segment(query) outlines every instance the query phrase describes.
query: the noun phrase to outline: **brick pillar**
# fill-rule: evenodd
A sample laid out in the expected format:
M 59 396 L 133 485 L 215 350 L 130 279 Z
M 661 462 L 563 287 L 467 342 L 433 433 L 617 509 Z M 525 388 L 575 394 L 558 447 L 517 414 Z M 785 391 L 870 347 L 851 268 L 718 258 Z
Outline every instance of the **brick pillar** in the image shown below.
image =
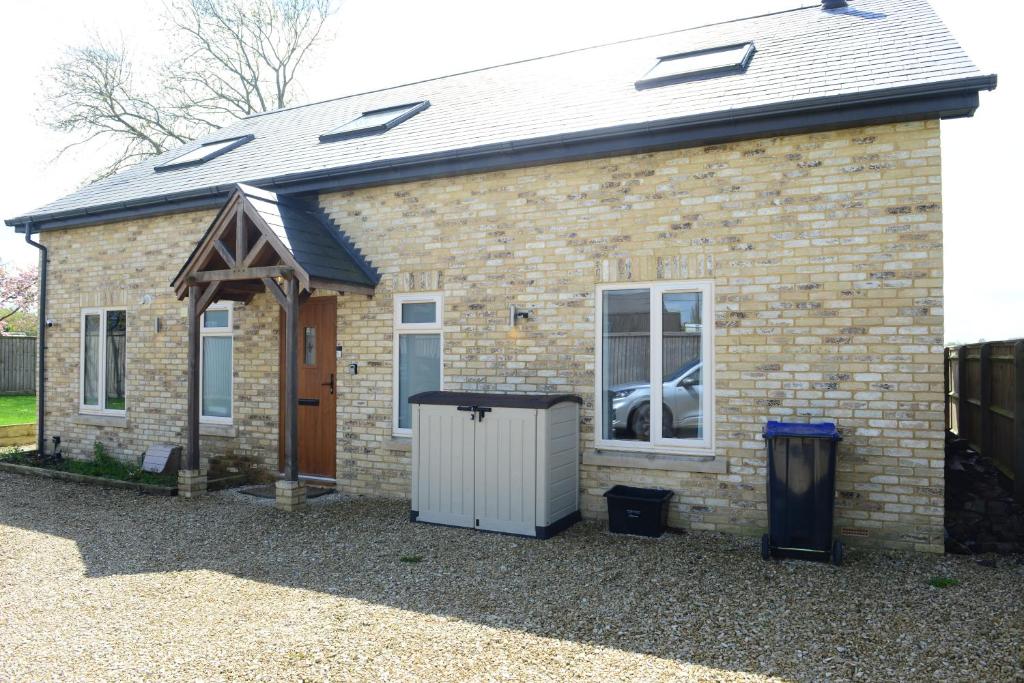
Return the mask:
M 186 498 L 192 498 L 207 492 L 207 475 L 200 470 L 191 470 L 183 469 L 178 471 L 178 496 Z
M 288 512 L 293 512 L 301 510 L 306 507 L 306 490 L 304 485 L 301 481 L 283 480 L 276 481 L 276 507 L 281 510 Z

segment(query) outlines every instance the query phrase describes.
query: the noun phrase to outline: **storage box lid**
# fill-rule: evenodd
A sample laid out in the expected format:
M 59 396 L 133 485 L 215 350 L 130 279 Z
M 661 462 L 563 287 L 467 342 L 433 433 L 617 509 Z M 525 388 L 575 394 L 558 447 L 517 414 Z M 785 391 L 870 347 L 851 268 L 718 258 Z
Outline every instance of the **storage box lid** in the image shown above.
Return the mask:
M 675 493 L 671 490 L 633 487 L 623 485 L 615 485 L 602 495 L 607 498 L 626 500 L 636 502 L 651 502 L 658 503 L 665 502 L 672 498 Z
M 763 432 L 764 439 L 780 437 L 799 437 L 826 438 L 838 441 L 841 437 L 835 424 L 830 422 L 820 423 L 795 423 L 775 421 L 768 421 Z
M 546 409 L 563 402 L 569 402 L 582 403 L 582 397 L 571 394 L 503 394 L 445 391 L 430 391 L 416 394 L 409 398 L 410 404 L 449 405 L 462 405 L 497 408 L 513 408 Z

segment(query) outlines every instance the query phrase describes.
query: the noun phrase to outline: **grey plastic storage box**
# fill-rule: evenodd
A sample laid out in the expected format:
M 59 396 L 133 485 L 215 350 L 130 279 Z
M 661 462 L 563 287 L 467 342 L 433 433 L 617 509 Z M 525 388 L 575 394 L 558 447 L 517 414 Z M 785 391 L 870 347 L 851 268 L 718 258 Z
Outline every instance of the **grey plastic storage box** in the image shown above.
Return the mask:
M 762 557 L 766 560 L 773 556 L 828 560 L 837 565 L 842 563 L 843 545 L 838 539 L 833 542 L 833 526 L 837 446 L 840 436 L 834 423 L 809 424 L 768 421 L 763 433 L 768 451 L 768 498 L 769 532 L 762 537 Z
M 496 394 L 436 391 L 412 395 L 412 518 L 418 521 L 544 538 L 554 535 L 579 519 L 579 407 L 583 400 L 575 395 Z

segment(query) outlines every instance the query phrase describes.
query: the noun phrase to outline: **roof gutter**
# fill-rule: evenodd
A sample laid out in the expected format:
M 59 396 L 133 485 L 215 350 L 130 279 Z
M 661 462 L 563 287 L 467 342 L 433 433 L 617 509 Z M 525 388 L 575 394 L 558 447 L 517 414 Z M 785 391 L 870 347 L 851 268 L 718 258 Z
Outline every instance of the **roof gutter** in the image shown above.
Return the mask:
M 722 143 L 733 141 L 914 120 L 958 118 L 972 116 L 979 104 L 978 92 L 996 88 L 995 74 L 938 83 L 808 99 L 553 136 L 428 154 L 404 159 L 279 176 L 241 182 L 277 192 L 300 193 L 332 191 L 602 157 Z M 23 216 L 5 221 L 21 232 L 29 222 L 41 230 L 61 229 L 186 211 L 218 208 L 234 188 L 235 183 L 133 201 L 61 212 Z

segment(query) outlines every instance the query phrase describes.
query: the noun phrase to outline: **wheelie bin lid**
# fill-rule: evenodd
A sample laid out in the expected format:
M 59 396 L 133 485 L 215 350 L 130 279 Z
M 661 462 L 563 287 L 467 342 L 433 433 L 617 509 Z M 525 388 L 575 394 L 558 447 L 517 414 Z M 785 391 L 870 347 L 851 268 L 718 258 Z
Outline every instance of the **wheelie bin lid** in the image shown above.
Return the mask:
M 767 421 L 762 437 L 766 439 L 780 437 L 806 437 L 831 439 L 838 442 L 841 438 L 835 423 L 828 422 L 818 423 L 795 423 L 775 421 Z

